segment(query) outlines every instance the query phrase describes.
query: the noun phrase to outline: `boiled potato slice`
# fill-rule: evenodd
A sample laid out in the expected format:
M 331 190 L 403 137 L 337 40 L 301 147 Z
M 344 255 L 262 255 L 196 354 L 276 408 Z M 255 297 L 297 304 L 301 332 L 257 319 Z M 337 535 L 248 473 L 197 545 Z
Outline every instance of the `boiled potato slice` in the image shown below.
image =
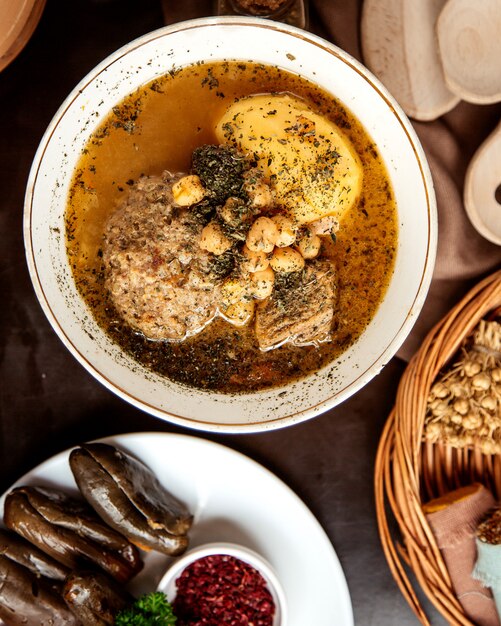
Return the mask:
M 300 99 L 284 94 L 251 96 L 240 99 L 230 106 L 216 125 L 216 133 L 219 143 L 231 143 L 240 150 L 258 159 L 258 165 L 269 179 L 275 193 L 276 201 L 284 206 L 297 224 L 306 224 L 331 214 L 339 221 L 345 212 L 355 203 L 361 191 L 362 179 L 362 168 L 360 160 L 349 140 L 335 124 L 312 110 Z

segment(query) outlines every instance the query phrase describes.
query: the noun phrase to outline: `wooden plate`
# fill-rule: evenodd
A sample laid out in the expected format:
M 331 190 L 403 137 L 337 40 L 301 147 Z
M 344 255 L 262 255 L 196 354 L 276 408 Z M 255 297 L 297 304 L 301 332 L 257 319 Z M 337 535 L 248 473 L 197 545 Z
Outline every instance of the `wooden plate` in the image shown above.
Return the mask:
M 487 104 L 501 101 L 501 2 L 497 0 L 448 0 L 437 21 L 437 36 L 446 82 L 450 90 L 464 100 L 478 104 Z
M 421 121 L 433 120 L 450 110 L 459 102 L 460 98 L 449 90 L 444 80 L 435 33 L 435 22 L 446 0 L 384 0 L 364 0 L 361 24 L 361 38 L 364 62 L 380 79 L 396 99 L 408 116 Z
M 33 33 L 41 17 L 46 1 L 47 0 L 0 0 L 0 71 L 12 62 L 25 46 Z
M 493 243 L 501 246 L 501 122 L 497 127 L 478 149 L 468 167 L 465 180 L 464 202 L 467 213 L 472 223 L 479 233 Z

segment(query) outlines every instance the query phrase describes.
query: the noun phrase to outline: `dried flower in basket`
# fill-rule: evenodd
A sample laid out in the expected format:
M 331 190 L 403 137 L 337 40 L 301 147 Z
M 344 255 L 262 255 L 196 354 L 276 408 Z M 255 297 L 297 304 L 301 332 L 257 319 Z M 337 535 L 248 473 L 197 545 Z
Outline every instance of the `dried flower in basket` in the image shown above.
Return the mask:
M 498 614 L 501 615 L 501 508 L 496 508 L 490 512 L 478 527 L 476 533 L 477 560 L 473 573 L 473 577 L 478 580 L 486 587 L 490 588 L 496 604 Z
M 459 360 L 435 382 L 430 391 L 424 425 L 424 439 L 432 443 L 442 442 L 457 448 L 476 447 L 486 454 L 501 454 L 501 324 L 496 321 L 488 321 L 482 320 L 472 334 L 468 342 L 463 346 Z

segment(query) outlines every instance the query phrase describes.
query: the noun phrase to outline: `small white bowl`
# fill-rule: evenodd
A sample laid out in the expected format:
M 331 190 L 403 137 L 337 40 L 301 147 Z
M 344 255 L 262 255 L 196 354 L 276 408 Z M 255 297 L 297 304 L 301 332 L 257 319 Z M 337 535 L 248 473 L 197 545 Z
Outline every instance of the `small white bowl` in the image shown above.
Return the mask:
M 176 581 L 183 571 L 194 562 L 207 556 L 222 555 L 228 555 L 238 559 L 251 566 L 261 574 L 267 584 L 275 605 L 275 614 L 272 626 L 285 626 L 287 621 L 285 593 L 279 580 L 271 565 L 259 554 L 241 545 L 230 543 L 208 543 L 192 549 L 171 564 L 158 584 L 158 590 L 165 593 L 169 601 L 173 602 L 176 595 Z

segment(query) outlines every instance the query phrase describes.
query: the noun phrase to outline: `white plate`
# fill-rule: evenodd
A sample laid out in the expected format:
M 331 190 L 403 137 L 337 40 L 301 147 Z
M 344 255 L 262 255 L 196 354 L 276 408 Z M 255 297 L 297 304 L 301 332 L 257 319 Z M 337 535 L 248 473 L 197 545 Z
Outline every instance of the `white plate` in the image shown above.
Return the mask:
M 266 558 L 274 568 L 284 587 L 288 608 L 288 626 L 303 626 L 308 623 L 317 626 L 353 626 L 353 615 L 347 584 L 337 556 L 326 534 L 304 503 L 278 478 L 260 465 L 243 455 L 223 446 L 199 438 L 162 433 L 139 433 L 118 436 L 102 440 L 127 450 L 147 464 L 169 490 L 189 506 L 196 520 L 190 533 L 192 547 L 208 542 L 217 541 L 240 543 L 256 551 Z M 13 486 L 24 484 L 53 485 L 72 490 L 76 488 L 68 463 L 68 449 L 46 461 L 18 480 Z M 136 578 L 131 588 L 136 594 L 154 590 L 168 562 L 168 557 L 150 553 L 145 556 L 145 568 Z M 0 499 L 0 509 L 3 513 L 4 494 Z

